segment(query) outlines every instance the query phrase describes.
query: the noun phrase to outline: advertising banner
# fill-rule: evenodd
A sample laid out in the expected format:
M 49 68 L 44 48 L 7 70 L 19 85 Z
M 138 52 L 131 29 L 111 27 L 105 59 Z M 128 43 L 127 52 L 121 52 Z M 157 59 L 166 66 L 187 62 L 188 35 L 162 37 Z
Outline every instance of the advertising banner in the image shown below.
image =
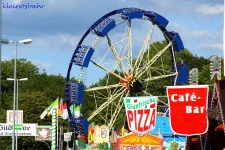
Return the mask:
M 207 132 L 208 126 L 207 112 L 208 104 L 208 85 L 195 85 L 193 86 L 168 86 L 167 89 L 167 95 L 169 104 L 170 112 L 170 122 L 171 128 L 175 133 L 185 135 L 196 135 L 203 134 Z
M 36 136 L 36 128 L 37 124 L 29 123 L 25 123 L 21 125 L 21 128 L 18 128 L 16 131 L 15 129 L 15 134 L 18 136 Z M 12 132 L 13 128 L 12 124 L 0 123 L 0 136 L 12 136 Z
M 155 128 L 156 122 L 157 105 L 157 101 L 158 97 L 152 96 L 148 96 L 150 97 L 123 97 L 126 111 L 126 115 L 128 123 L 128 128 L 129 126 L 130 131 L 141 134 L 144 134 L 151 131 Z

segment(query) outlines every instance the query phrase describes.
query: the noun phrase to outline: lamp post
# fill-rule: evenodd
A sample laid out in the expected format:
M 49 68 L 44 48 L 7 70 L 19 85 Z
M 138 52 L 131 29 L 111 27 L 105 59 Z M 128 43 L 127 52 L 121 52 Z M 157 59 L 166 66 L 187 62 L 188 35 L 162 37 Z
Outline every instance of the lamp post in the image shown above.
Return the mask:
M 12 137 L 13 135 L 12 142 L 12 150 L 16 149 L 15 148 L 15 111 L 16 95 L 16 79 L 17 81 L 16 76 L 16 68 L 17 52 L 17 44 L 21 44 L 21 43 L 25 44 L 29 44 L 33 41 L 31 39 L 27 39 L 19 41 L 14 41 L 3 39 L 1 41 L 2 44 L 7 44 L 11 43 L 15 44 L 15 51 L 14 66 L 14 93 L 13 108 L 13 128 Z
M 20 79 L 16 79 L 16 86 L 17 84 L 16 89 L 16 94 L 17 96 L 15 104 L 16 110 L 15 108 L 16 112 L 16 117 L 14 127 L 13 131 L 14 130 L 15 132 L 15 124 L 18 124 L 18 85 L 19 81 L 25 81 L 29 79 L 27 78 L 22 78 Z M 16 150 L 17 150 L 18 143 L 18 139 L 17 130 L 16 132 Z M 14 79 L 12 78 L 7 78 L 8 81 L 14 81 Z M 15 117 L 15 114 L 14 115 Z

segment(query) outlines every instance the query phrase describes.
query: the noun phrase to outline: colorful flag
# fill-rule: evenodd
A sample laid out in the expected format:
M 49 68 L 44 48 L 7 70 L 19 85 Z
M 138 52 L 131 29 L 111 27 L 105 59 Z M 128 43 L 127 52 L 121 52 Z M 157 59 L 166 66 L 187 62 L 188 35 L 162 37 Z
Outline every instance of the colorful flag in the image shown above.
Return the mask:
M 73 116 L 75 116 L 75 118 L 81 117 L 80 116 L 80 107 L 78 104 L 75 108 L 72 104 L 70 107 L 70 110 Z M 67 118 L 68 120 L 68 113 L 66 103 L 64 103 L 63 107 L 62 116 L 61 114 L 62 119 L 66 120 Z
M 61 118 L 65 120 L 68 118 L 67 106 L 65 102 L 63 105 L 63 108 Z
M 58 110 L 57 115 L 59 118 L 62 114 L 63 108 L 63 99 L 61 98 L 58 102 Z
M 58 105 L 58 97 L 49 107 L 44 110 L 44 111 L 40 116 L 41 119 L 45 119 L 43 118 L 47 115 L 51 115 L 52 113 L 51 112 L 53 107 L 57 107 Z
M 192 86 L 168 86 L 167 89 L 167 94 L 170 110 L 169 109 L 170 117 L 170 121 L 171 129 L 172 129 L 174 133 L 179 134 L 191 136 L 189 135 L 198 135 L 203 134 L 207 132 L 208 126 L 207 112 L 208 104 L 208 85 L 194 85 Z

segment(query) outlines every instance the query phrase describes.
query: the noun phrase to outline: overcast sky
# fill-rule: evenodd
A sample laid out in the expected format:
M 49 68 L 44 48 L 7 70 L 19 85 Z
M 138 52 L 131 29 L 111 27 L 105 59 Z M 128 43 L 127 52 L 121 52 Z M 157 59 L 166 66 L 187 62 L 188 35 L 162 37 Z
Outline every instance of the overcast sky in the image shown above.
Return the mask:
M 67 71 L 69 62 L 73 52 L 78 42 L 86 30 L 98 19 L 109 12 L 120 8 L 129 7 L 133 7 L 156 12 L 169 20 L 168 29 L 179 33 L 183 41 L 185 48 L 189 49 L 195 55 L 207 57 L 218 54 L 223 56 L 222 49 L 223 17 L 224 7 L 223 0 L 3 0 L 3 34 L 2 39 L 19 40 L 30 38 L 34 41 L 29 45 L 18 45 L 18 58 L 25 58 L 31 61 L 39 67 L 44 68 L 50 74 L 61 74 L 65 76 Z M 44 5 L 44 8 L 28 9 L 4 8 L 6 5 L 17 4 L 29 4 L 27 3 Z M 2 60 L 8 60 L 14 57 L 13 45 L 2 45 Z

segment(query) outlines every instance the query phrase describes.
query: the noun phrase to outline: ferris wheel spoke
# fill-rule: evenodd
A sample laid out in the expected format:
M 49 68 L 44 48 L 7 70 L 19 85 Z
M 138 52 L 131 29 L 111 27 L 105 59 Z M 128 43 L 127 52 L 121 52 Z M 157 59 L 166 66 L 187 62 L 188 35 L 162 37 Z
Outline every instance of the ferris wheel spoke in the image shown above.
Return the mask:
M 153 77 L 152 76 L 151 74 L 153 70 L 155 74 L 158 74 L 154 76 L 158 76 L 165 75 L 165 71 L 162 69 L 157 68 L 153 67 L 150 67 L 148 71 L 147 70 L 147 75 L 149 75 L 149 77 Z M 163 71 L 163 73 L 161 72 L 159 71 Z M 172 72 L 167 72 L 170 73 Z
M 100 97 L 101 95 L 103 99 L 107 99 L 108 97 L 98 91 L 93 91 L 93 93 L 95 93 L 99 95 Z
M 107 119 L 106 119 L 100 114 L 98 114 L 105 122 L 107 125 L 108 123 Z
M 121 19 L 117 21 L 116 24 L 117 26 L 127 21 L 123 19 Z
M 117 106 L 112 115 L 108 126 L 109 126 L 110 131 L 112 127 L 115 122 L 115 120 L 116 120 L 118 115 L 120 111 L 123 106 L 123 101 L 121 98 L 120 100 L 117 105 Z
M 144 54 L 144 50 L 149 48 L 148 47 L 149 42 L 151 39 L 154 27 L 154 23 L 149 30 L 149 31 L 146 36 L 143 43 L 138 56 L 136 60 L 135 61 L 134 68 L 133 66 L 134 70 L 133 70 L 134 72 L 135 68 L 137 68 L 135 73 L 132 74 L 137 74 L 138 68 L 140 68 L 140 66 L 142 63 L 143 58 Z
M 156 67 L 158 68 L 154 67 L 151 66 L 149 69 L 149 70 L 153 70 L 159 74 L 164 75 L 170 73 L 171 73 L 172 69 L 171 71 L 171 67 L 170 69 L 168 68 L 167 67 L 167 71 L 164 65 L 162 68 L 160 68 Z
M 100 96 L 96 96 L 96 94 L 94 93 L 92 94 L 87 94 L 88 96 L 93 97 L 96 99 L 98 98 L 99 99 L 103 99 L 107 100 L 107 98 L 104 98 Z
M 119 100 L 115 110 L 114 109 L 114 113 L 111 115 L 111 119 L 108 126 L 109 126 L 109 130 L 112 130 L 110 129 L 114 126 L 113 125 L 115 122 L 120 112 L 120 111 L 123 106 L 123 95 L 121 95 L 120 100 Z M 129 91 L 128 93 L 127 91 L 126 96 L 128 96 Z
M 164 65 L 163 68 L 150 67 L 148 71 L 147 70 L 147 74 L 149 77 L 150 79 L 152 77 L 151 73 L 153 72 L 155 72 L 153 73 L 158 75 L 154 75 L 154 77 L 167 75 L 170 76 L 170 75 L 174 76 L 171 74 L 177 75 L 177 72 L 172 72 L 171 67 L 169 71 L 169 69 L 167 70 L 166 71 Z M 168 76 L 164 76 L 166 77 Z
M 86 89 L 83 91 L 87 92 L 100 90 L 109 89 L 119 87 L 124 85 L 118 84 L 112 84 L 114 85 L 110 85 L 95 87 Z
M 90 60 L 93 64 L 102 69 L 115 76 L 119 78 L 120 79 L 124 79 L 122 77 L 115 73 L 104 67 L 100 64 L 97 63 L 92 60 Z
M 132 31 L 131 24 L 131 20 L 129 19 L 127 23 L 128 30 L 127 31 L 127 44 L 125 48 L 126 49 L 128 50 L 127 56 L 128 58 L 127 62 L 130 68 L 130 72 L 132 73 L 133 72 L 132 69 L 133 71 L 132 63 L 133 59 L 132 54 Z
M 116 61 L 120 68 L 123 73 L 126 72 L 127 74 L 127 71 L 124 66 L 119 56 L 119 55 L 116 50 L 114 46 L 111 41 L 111 40 L 108 35 L 106 35 L 107 41 L 108 39 L 108 43 L 110 47 L 110 49 L 111 49 L 114 56 L 116 60 Z
M 135 75 L 137 78 L 138 80 L 152 65 L 153 64 L 154 64 L 157 59 L 172 45 L 172 42 L 168 42 L 170 43 L 164 48 L 160 51 L 150 60 L 149 61 L 146 65 L 139 69 L 139 67 L 137 73 Z
M 122 89 L 118 91 L 121 91 L 119 92 L 114 95 L 110 96 L 108 100 L 101 105 L 101 106 L 96 109 L 88 119 L 88 121 L 89 121 L 98 114 L 106 107 L 115 100 L 122 95 L 123 95 L 126 90 L 127 89 L 121 88 Z
M 172 73 L 174 74 L 161 75 L 159 76 L 149 77 L 143 80 L 145 82 L 152 81 L 150 80 L 155 80 L 168 77 L 174 76 L 178 74 L 179 73 Z

